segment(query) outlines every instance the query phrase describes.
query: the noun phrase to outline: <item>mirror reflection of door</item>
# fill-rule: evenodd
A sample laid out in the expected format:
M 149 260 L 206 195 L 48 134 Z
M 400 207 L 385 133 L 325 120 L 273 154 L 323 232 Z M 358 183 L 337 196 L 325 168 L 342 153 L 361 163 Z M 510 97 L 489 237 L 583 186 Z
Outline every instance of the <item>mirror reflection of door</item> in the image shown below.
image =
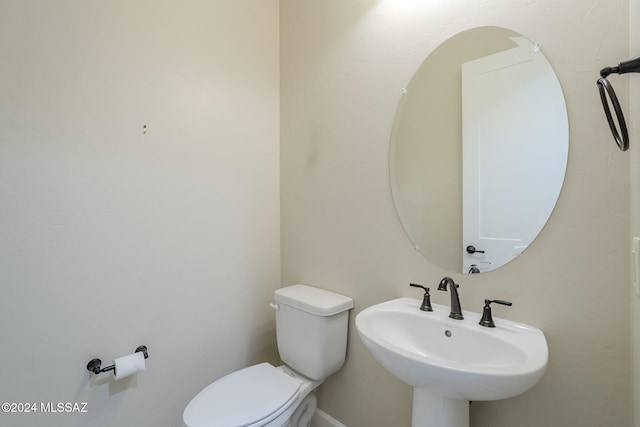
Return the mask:
M 561 187 L 553 183 L 562 182 L 567 158 L 566 145 L 558 143 L 558 136 L 568 138 L 566 115 L 562 93 L 554 71 L 535 45 L 523 37 L 512 37 L 517 47 L 462 64 L 462 109 L 463 147 L 462 151 L 463 213 L 463 249 L 470 245 L 483 252 L 462 251 L 462 272 L 469 273 L 475 265 L 480 272 L 490 271 L 503 265 L 519 255 L 533 241 L 548 219 L 559 195 Z
M 563 184 L 568 152 L 568 118 L 560 84 L 544 54 L 519 33 L 500 27 L 478 27 L 454 35 L 431 52 L 417 70 L 399 101 L 390 142 L 390 178 L 393 200 L 401 223 L 414 248 L 432 263 L 453 273 L 468 273 L 473 263 L 481 273 L 497 269 L 523 252 L 542 230 L 555 205 Z M 463 233 L 463 209 L 474 212 L 475 231 Z M 474 135 L 475 151 L 463 155 L 463 132 L 468 144 L 470 135 Z M 477 83 L 467 83 L 470 77 L 466 76 L 463 96 L 462 71 L 474 67 L 482 67 L 472 72 Z M 463 185 L 463 170 L 471 176 L 472 186 Z M 469 244 L 486 253 L 466 254 Z M 462 164 L 463 156 L 474 159 L 471 167 Z M 475 202 L 466 201 L 466 193 L 474 191 Z M 465 120 L 474 123 L 463 130 L 463 104 Z M 523 230 L 515 230 L 516 225 L 524 226 Z

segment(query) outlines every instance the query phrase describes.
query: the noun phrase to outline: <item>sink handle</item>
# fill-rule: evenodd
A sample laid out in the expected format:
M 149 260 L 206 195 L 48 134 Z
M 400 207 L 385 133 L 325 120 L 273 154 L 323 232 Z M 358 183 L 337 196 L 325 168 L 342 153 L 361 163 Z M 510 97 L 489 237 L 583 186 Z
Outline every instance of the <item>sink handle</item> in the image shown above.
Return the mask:
M 491 303 L 495 303 L 507 306 L 511 306 L 513 305 L 512 302 L 501 300 L 485 300 L 485 303 L 489 302 L 489 304 Z
M 492 315 L 490 304 L 495 303 L 508 306 L 512 306 L 512 302 L 501 300 L 493 300 L 485 299 L 484 302 L 485 303 L 482 317 L 479 323 L 481 326 L 488 327 L 495 327 L 495 324 L 493 320 Z
M 410 287 L 415 287 L 423 289 L 425 291 L 422 304 L 420 307 L 420 310 L 425 311 L 433 311 L 430 300 L 430 296 L 429 291 L 431 290 L 427 287 L 417 284 L 410 283 Z

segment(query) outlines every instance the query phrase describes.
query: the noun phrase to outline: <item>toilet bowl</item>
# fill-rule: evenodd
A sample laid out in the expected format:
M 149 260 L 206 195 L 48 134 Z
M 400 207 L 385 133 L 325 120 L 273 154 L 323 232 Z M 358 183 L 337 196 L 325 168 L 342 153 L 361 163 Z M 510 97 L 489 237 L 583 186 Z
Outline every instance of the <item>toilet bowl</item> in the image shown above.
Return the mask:
M 312 392 L 322 381 L 308 379 L 294 372 L 285 366 L 275 367 L 268 363 L 262 363 L 232 373 L 214 382 L 193 398 L 185 410 L 183 417 L 185 424 L 190 427 L 260 427 L 307 426 L 315 410 L 315 396 Z
M 308 427 L 316 409 L 316 399 L 314 391 L 329 376 L 342 367 L 346 352 L 346 335 L 349 309 L 353 307 L 353 299 L 335 293 L 304 285 L 295 285 L 279 289 L 274 294 L 275 304 L 270 304 L 276 311 L 276 330 L 279 351 L 285 365 L 276 367 L 268 363 L 257 364 L 229 374 L 212 383 L 193 398 L 184 411 L 183 418 L 186 427 Z

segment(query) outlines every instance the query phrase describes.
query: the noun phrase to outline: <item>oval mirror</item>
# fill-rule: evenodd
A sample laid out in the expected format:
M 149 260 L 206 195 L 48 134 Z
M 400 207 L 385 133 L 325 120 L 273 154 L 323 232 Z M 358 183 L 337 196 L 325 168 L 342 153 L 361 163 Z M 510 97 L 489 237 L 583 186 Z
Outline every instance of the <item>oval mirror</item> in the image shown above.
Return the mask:
M 475 273 L 491 271 L 518 257 L 539 234 L 552 212 L 564 181 L 568 152 L 568 122 L 565 102 L 558 79 L 539 47 L 516 32 L 498 27 L 482 27 L 468 30 L 447 40 L 429 55 L 412 78 L 401 99 L 395 119 L 390 150 L 390 171 L 393 197 L 402 225 L 418 251 L 434 263 L 451 272 Z

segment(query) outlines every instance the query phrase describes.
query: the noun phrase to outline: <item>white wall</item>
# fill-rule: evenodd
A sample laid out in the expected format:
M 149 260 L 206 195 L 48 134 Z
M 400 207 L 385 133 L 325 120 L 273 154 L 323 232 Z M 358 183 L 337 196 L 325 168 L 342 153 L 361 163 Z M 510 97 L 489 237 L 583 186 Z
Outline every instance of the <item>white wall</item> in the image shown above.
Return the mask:
M 0 6 L 0 394 L 1 402 L 88 402 L 87 414 L 0 414 L 1 426 L 179 426 L 184 407 L 202 387 L 230 371 L 264 359 L 276 361 L 273 314 L 266 304 L 279 283 L 279 63 L 278 2 L 261 0 L 155 2 L 150 0 L 84 1 L 3 0 Z M 100 357 L 106 366 L 116 357 L 132 352 L 141 343 L 150 347 L 146 373 L 116 383 L 105 373 L 94 379 L 84 367 L 91 358 Z
M 629 310 L 628 306 L 629 158 L 612 143 L 602 112 L 595 83 L 601 68 L 628 56 L 629 32 L 628 0 L 600 2 L 540 0 L 443 1 L 377 0 L 350 2 L 339 1 L 281 0 L 282 143 L 282 283 L 301 282 L 316 284 L 355 298 L 351 321 L 362 308 L 387 299 L 418 295 L 407 286 L 410 281 L 433 286 L 448 273 L 415 254 L 399 223 L 392 202 L 388 173 L 388 143 L 400 92 L 428 53 L 450 36 L 474 26 L 495 25 L 508 27 L 539 43 L 557 73 L 567 100 L 570 128 L 570 151 L 565 187 L 548 225 L 521 258 L 496 271 L 476 277 L 453 274 L 460 287 L 463 308 L 479 312 L 484 297 L 513 300 L 512 308 L 496 307 L 495 314 L 543 328 L 550 346 L 550 364 L 546 375 L 536 387 L 522 396 L 499 402 L 475 402 L 470 409 L 473 427 L 552 426 L 627 426 L 630 422 L 629 387 Z M 352 320 L 350 327 L 348 357 L 344 369 L 325 382 L 320 391 L 319 407 L 349 426 L 410 426 L 411 389 L 390 376 L 373 360 L 358 338 Z M 449 295 L 435 291 L 432 301 L 448 305 Z M 628 86 L 616 82 L 625 103 Z

